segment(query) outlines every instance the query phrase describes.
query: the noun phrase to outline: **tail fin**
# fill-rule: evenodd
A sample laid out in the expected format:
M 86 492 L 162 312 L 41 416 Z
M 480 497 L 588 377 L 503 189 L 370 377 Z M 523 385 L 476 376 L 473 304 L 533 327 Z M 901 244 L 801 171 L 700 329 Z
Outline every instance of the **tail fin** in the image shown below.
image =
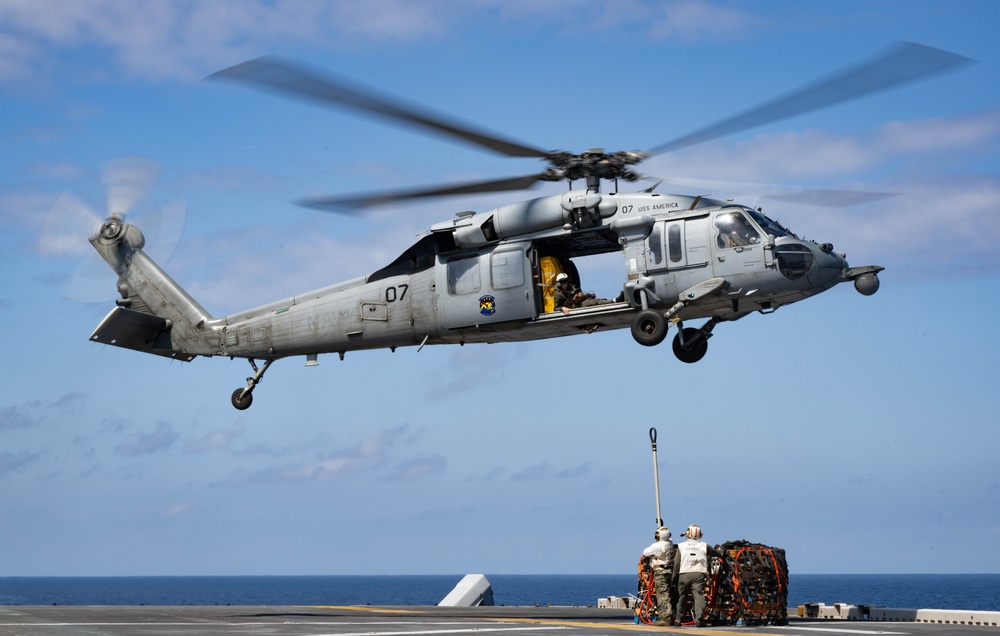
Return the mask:
M 205 326 L 213 319 L 199 304 L 143 252 L 144 237 L 137 227 L 125 223 L 117 216 L 112 214 L 89 240 L 119 276 L 118 289 L 122 298 L 89 338 L 93 341 L 187 361 L 192 360 L 196 355 L 213 353 L 217 344 L 210 336 L 215 334 Z

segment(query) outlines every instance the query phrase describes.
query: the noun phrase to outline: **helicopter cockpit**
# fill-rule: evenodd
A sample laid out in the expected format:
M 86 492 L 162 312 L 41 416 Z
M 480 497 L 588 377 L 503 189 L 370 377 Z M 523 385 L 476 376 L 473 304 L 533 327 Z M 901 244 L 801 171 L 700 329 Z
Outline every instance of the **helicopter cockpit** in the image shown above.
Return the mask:
M 760 209 L 756 209 L 744 208 L 746 212 L 763 230 L 766 235 L 772 235 L 776 238 L 787 236 L 798 239 L 797 236 L 779 223 L 764 215 Z
M 717 244 L 720 249 L 736 248 L 765 243 L 766 239 L 761 236 L 758 227 L 763 230 L 765 236 L 770 235 L 776 238 L 794 235 L 775 221 L 771 220 L 760 211 L 740 206 L 733 206 L 727 210 L 717 215 L 714 220 L 714 225 L 717 231 Z M 756 223 L 756 227 L 747 217 L 747 215 Z
M 777 263 L 777 269 L 786 279 L 794 281 L 803 279 L 813 267 L 816 257 L 814 250 L 802 243 L 796 235 L 765 215 L 759 210 L 743 206 L 733 205 L 725 208 L 714 217 L 713 222 L 718 250 L 749 250 L 758 245 L 772 246 L 764 249 L 772 249 Z M 842 255 L 831 255 L 829 260 L 836 257 L 836 265 L 840 266 L 844 263 Z M 774 244 L 775 240 L 786 237 L 796 240 L 784 241 Z M 832 248 L 821 248 L 823 252 L 832 252 Z

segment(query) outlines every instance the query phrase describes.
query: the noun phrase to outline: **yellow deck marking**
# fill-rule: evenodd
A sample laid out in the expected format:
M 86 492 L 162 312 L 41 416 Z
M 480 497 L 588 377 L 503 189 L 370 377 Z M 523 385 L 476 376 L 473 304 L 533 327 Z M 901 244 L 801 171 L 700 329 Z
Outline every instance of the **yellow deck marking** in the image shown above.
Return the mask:
M 532 624 L 599 629 L 634 630 L 665 632 L 694 634 L 710 636 L 734 636 L 732 631 L 713 630 L 709 628 L 677 627 L 661 627 L 642 624 L 637 624 L 632 621 L 618 623 L 606 621 L 582 621 L 536 618 L 523 618 L 492 616 L 468 616 L 469 619 L 513 623 Z M 427 615 L 426 611 L 385 608 L 374 606 L 310 606 L 319 609 L 355 610 L 375 613 L 398 614 L 414 614 Z M 787 634 L 765 633 L 755 633 L 754 636 L 788 636 Z

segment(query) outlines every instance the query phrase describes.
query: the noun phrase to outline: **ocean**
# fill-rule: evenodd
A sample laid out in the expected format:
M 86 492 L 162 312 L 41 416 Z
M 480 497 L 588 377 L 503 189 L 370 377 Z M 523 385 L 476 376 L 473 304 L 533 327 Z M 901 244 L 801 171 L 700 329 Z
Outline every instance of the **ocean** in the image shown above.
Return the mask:
M 461 580 L 462 575 L 402 575 L 398 576 L 180 576 L 130 577 L 0 577 L 0 605 L 417 605 L 436 605 Z M 832 604 L 836 602 L 900 608 L 958 609 L 1000 611 L 1000 574 L 852 575 L 790 575 L 788 607 L 817 602 Z M 625 596 L 636 593 L 636 578 L 632 575 L 487 575 L 497 605 L 530 606 L 596 606 L 598 597 Z

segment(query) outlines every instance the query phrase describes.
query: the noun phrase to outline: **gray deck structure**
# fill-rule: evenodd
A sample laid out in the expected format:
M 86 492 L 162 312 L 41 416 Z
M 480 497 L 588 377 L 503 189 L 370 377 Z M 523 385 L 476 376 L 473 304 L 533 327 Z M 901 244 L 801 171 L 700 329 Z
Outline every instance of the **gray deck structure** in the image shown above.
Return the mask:
M 1000 634 L 1000 627 L 919 622 L 896 622 L 790 618 L 789 625 L 780 627 L 654 627 L 635 624 L 631 610 L 576 607 L 529 607 L 345 606 L 0 606 L 0 634 L 7 636 L 186 636 L 206 634 L 229 636 L 253 635 L 292 636 L 600 636 L 641 632 L 702 634 L 709 636 L 744 634 L 787 636 L 880 635 L 891 636 L 964 636 Z

